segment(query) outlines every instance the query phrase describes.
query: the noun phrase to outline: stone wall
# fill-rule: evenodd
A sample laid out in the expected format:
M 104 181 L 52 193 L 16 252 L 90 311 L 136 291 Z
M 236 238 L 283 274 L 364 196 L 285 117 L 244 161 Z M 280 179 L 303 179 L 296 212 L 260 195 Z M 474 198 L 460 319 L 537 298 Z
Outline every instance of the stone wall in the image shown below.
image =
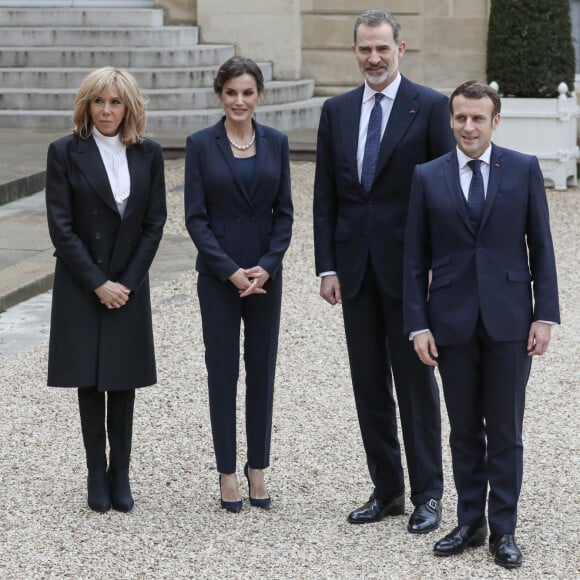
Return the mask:
M 488 13 L 490 0 L 390 0 L 381 2 L 364 0 L 302 0 L 303 40 L 302 45 L 302 76 L 316 79 L 317 93 L 328 95 L 339 93 L 350 87 L 360 83 L 361 77 L 352 54 L 353 28 L 357 15 L 364 10 L 370 8 L 389 10 L 396 15 L 401 24 L 403 37 L 407 44 L 407 51 L 401 63 L 402 72 L 413 80 L 446 91 L 469 79 L 485 77 L 485 59 Z
M 401 63 L 401 72 L 414 80 L 444 91 L 449 91 L 462 82 L 474 78 L 485 79 L 485 54 L 490 0 L 243 0 L 157 0 L 157 5 L 165 9 L 168 23 L 195 22 L 200 26 L 202 42 L 235 44 L 237 51 L 260 61 L 273 61 L 275 78 L 315 78 L 318 95 L 327 95 L 339 93 L 360 83 L 361 78 L 351 51 L 354 21 L 360 12 L 369 8 L 391 10 L 401 23 L 408 49 Z
M 170 25 L 183 24 L 190 25 L 196 21 L 197 15 L 197 0 L 156 0 L 156 6 L 164 9 L 165 15 L 165 23 Z

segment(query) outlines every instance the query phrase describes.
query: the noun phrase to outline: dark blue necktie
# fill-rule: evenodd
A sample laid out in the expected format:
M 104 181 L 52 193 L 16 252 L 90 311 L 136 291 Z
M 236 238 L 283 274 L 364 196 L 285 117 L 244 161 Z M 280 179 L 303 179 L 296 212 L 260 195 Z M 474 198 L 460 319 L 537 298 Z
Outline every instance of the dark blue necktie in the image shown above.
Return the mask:
M 381 99 L 384 97 L 384 93 L 375 93 L 375 103 L 370 116 L 369 120 L 362 167 L 361 176 L 361 183 L 367 194 L 371 189 L 374 178 L 379 153 L 381 137 L 382 115 Z
M 472 170 L 473 173 L 468 192 L 468 206 L 470 213 L 470 215 L 478 224 L 481 219 L 485 199 L 484 190 L 484 183 L 480 168 L 481 162 L 479 159 L 468 161 L 468 164 Z

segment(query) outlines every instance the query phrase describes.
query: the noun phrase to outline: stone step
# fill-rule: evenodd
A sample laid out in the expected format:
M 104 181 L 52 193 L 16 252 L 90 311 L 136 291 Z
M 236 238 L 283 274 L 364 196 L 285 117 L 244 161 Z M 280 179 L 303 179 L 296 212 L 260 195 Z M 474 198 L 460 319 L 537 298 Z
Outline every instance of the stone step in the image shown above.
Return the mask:
M 220 64 L 236 53 L 233 45 L 196 45 L 188 48 L 173 47 L 169 48 L 145 47 L 123 47 L 118 49 L 107 47 L 4 47 L 0 49 L 0 67 L 57 67 L 74 68 L 78 67 L 93 68 L 112 65 L 125 68 L 132 67 L 150 68 L 159 67 L 190 67 Z
M 82 81 L 93 68 L 64 68 L 60 69 L 46 68 L 0 68 L 0 92 L 7 88 L 23 87 L 32 89 L 38 87 L 45 89 L 49 88 L 60 90 L 64 87 L 77 89 Z M 131 72 L 144 89 L 166 89 L 170 88 L 181 89 L 207 87 L 211 87 L 219 66 L 217 64 L 213 66 L 181 68 L 132 68 Z M 266 82 L 272 79 L 272 63 L 259 63 Z
M 118 8 L 131 9 L 140 8 L 151 9 L 155 8 L 156 0 L 0 0 L 0 7 L 21 8 L 25 5 L 29 9 L 43 9 L 48 8 L 61 10 L 73 8 L 93 8 L 97 9 L 110 8 Z
M 259 122 L 276 128 L 281 131 L 287 131 L 317 127 L 325 98 L 314 97 L 306 100 L 275 105 L 259 105 L 256 109 L 256 118 Z M 223 116 L 223 109 L 218 109 L 179 111 L 150 111 L 148 115 L 148 131 L 162 133 L 179 133 L 185 131 L 190 133 L 208 126 L 216 122 Z
M 107 27 L 163 27 L 163 11 L 159 9 L 128 8 L 121 10 L 109 8 L 95 9 L 90 8 L 84 9 L 73 8 L 56 10 L 48 8 L 39 8 L 35 9 L 27 8 L 9 8 L 0 10 L 0 27 L 96 27 L 100 28 Z
M 198 44 L 198 28 L 187 26 L 165 26 L 156 28 L 117 28 L 81 28 L 15 27 L 0 27 L 0 42 L 3 47 L 13 47 L 20 46 L 24 47 L 81 46 L 125 47 L 130 46 L 184 47 Z
M 53 89 L 34 89 L 13 88 L 0 90 L 0 109 L 25 110 L 49 109 L 57 111 L 66 111 L 71 113 L 74 107 L 76 89 L 57 90 Z M 211 87 L 203 88 L 163 89 L 143 90 L 149 101 L 148 106 L 149 111 L 164 110 L 197 109 L 208 109 L 215 108 L 217 104 L 217 98 Z M 266 83 L 263 105 L 275 105 L 295 101 L 302 101 L 314 96 L 314 82 L 310 80 L 298 81 L 271 81 Z
M 320 116 L 322 105 L 325 99 L 321 97 L 316 97 L 307 100 L 283 104 L 259 106 L 256 110 L 256 117 L 258 121 L 284 131 L 316 127 Z M 147 130 L 148 134 L 165 133 L 187 134 L 213 124 L 223 115 L 223 110 L 219 108 L 202 110 L 170 111 L 149 111 L 148 116 Z M 47 110 L 0 110 L 0 128 L 32 128 L 40 130 L 61 131 L 66 132 L 72 128 L 71 112 Z

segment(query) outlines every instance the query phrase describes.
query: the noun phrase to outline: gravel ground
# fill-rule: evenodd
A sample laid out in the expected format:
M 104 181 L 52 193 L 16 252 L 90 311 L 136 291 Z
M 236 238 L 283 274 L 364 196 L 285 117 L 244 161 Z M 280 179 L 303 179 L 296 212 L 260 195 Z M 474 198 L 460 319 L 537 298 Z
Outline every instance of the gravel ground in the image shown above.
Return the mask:
M 274 508 L 267 512 L 245 506 L 241 514 L 229 514 L 218 508 L 219 493 L 209 426 L 200 318 L 193 272 L 185 272 L 153 290 L 159 385 L 137 393 L 132 477 L 136 508 L 129 514 L 91 512 L 85 502 L 85 463 L 74 391 L 45 388 L 47 349 L 44 345 L 3 360 L 0 370 L 2 417 L 0 428 L 0 578 L 282 578 L 286 579 L 321 578 L 578 578 L 578 509 L 575 499 L 578 487 L 578 330 L 580 326 L 578 260 L 580 221 L 580 193 L 576 190 L 548 192 L 558 262 L 563 326 L 556 328 L 548 355 L 535 360 L 530 382 L 525 427 L 525 469 L 517 536 L 525 558 L 521 571 L 507 571 L 496 566 L 482 547 L 454 558 L 438 559 L 431 555 L 432 544 L 455 525 L 455 500 L 447 442 L 448 426 L 444 416 L 444 463 L 446 483 L 442 529 L 425 536 L 411 537 L 405 529 L 411 505 L 407 500 L 407 515 L 364 526 L 347 525 L 346 514 L 366 499 L 371 490 L 353 403 L 340 309 L 330 307 L 319 298 L 313 262 L 311 211 L 313 163 L 292 163 L 296 220 L 293 240 L 285 262 L 285 285 L 273 433 L 272 466 L 267 475 Z M 167 162 L 170 217 L 165 232 L 186 236 L 182 216 L 182 160 Z M 244 463 L 243 395 L 239 393 L 239 463 Z M 244 498 L 248 494 L 242 476 L 240 483 Z

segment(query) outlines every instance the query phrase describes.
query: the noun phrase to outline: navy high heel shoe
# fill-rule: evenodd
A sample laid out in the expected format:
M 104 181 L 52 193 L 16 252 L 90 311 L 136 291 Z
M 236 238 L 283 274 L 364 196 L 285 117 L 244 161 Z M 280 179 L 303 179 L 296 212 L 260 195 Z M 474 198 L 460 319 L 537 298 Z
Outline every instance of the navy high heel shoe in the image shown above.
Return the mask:
M 251 485 L 248 470 L 248 463 L 246 463 L 244 467 L 244 473 L 246 477 L 248 483 L 249 493 L 249 497 L 251 506 L 256 507 L 263 509 L 270 509 L 272 501 L 270 497 L 261 499 L 253 498 L 251 496 Z
M 220 502 L 221 508 L 232 513 L 238 513 L 242 510 L 243 504 L 243 500 L 235 501 L 227 501 L 223 500 L 221 492 L 221 474 L 219 475 L 220 495 Z

